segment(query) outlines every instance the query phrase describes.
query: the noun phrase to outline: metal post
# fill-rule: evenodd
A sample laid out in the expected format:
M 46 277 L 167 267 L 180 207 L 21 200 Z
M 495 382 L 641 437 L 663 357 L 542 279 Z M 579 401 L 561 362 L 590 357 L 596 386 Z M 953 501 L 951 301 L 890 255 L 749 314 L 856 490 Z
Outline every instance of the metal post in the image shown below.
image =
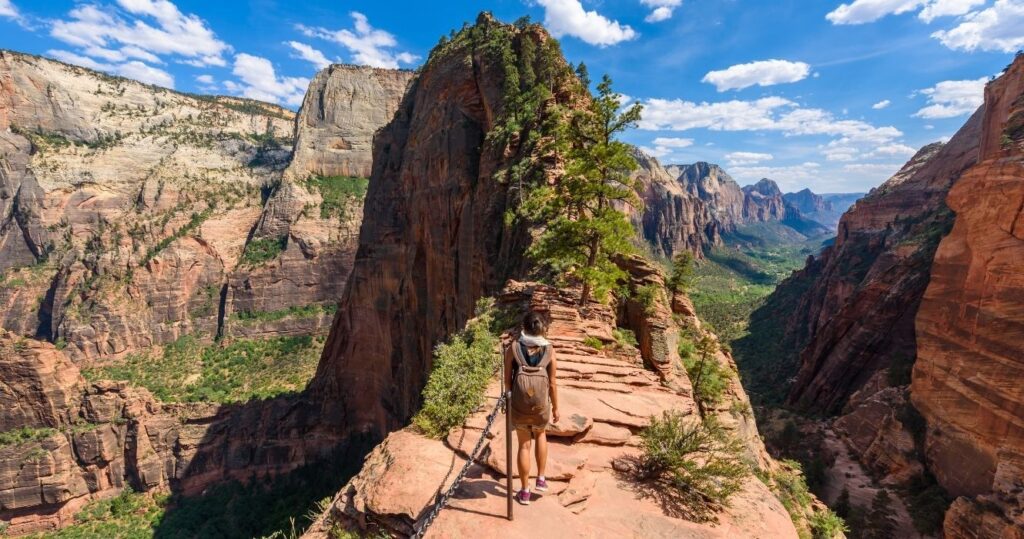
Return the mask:
M 507 520 L 513 521 L 513 498 L 512 459 L 511 428 L 511 418 L 510 414 L 511 396 L 511 388 L 507 388 L 503 385 L 506 379 L 505 372 L 505 355 L 503 352 L 502 363 L 502 378 L 501 382 L 502 394 L 505 398 L 505 432 L 506 454 L 506 476 Z

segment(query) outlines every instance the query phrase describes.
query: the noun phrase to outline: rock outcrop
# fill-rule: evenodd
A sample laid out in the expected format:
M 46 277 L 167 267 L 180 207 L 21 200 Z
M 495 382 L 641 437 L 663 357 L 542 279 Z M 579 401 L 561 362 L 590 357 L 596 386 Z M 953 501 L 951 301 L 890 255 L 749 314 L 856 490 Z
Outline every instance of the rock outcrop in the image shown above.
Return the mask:
M 687 191 L 706 203 L 709 207 L 715 220 L 719 223 L 724 231 L 734 231 L 736 226 L 744 222 L 745 195 L 738 183 L 719 166 L 705 162 L 698 162 L 690 165 L 669 165 L 666 169 L 677 178 Z
M 928 464 L 940 484 L 954 495 L 963 496 L 946 517 L 946 533 L 951 536 L 1000 537 L 1024 537 L 1024 363 L 1024 153 L 1024 133 L 1015 134 L 1015 127 L 1024 121 L 1024 57 L 1019 56 L 1006 72 L 985 88 L 985 114 L 982 124 L 979 163 L 966 172 L 952 188 L 946 201 L 956 215 L 952 230 L 939 244 L 930 272 L 931 278 L 916 318 L 917 360 L 914 365 L 911 398 L 929 425 L 924 446 Z
M 782 193 L 775 181 L 765 178 L 754 184 L 742 188 L 744 195 L 743 217 L 746 222 L 753 222 L 782 221 L 786 219 L 787 213 Z
M 300 113 L 297 143 L 294 113 L 269 104 L 235 98 L 186 95 L 30 55 L 0 50 L 0 325 L 11 331 L 60 343 L 77 362 L 119 356 L 188 335 L 262 336 L 313 333 L 327 329 L 346 281 L 355 251 L 366 181 L 332 176 L 368 173 L 370 137 L 391 117 L 410 73 L 335 65 L 317 77 L 309 106 Z M 291 158 L 293 144 L 299 161 L 281 177 Z M 310 174 L 331 176 L 331 180 L 309 181 Z

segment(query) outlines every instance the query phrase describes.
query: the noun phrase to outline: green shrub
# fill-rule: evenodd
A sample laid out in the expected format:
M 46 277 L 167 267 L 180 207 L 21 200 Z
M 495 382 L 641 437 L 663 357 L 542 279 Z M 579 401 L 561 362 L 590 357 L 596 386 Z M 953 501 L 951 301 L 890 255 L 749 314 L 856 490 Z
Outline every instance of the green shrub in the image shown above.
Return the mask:
M 636 288 L 634 295 L 634 299 L 640 303 L 644 308 L 646 314 L 654 314 L 657 303 L 662 294 L 662 288 L 654 283 L 642 286 Z
M 696 357 L 697 353 L 697 349 L 695 344 L 691 339 L 681 336 L 677 349 L 681 359 L 685 360 Z
M 287 236 L 282 236 L 279 238 L 265 238 L 253 239 L 247 243 L 242 255 L 242 263 L 252 267 L 257 267 L 270 260 L 276 259 L 284 250 L 287 244 Z
M 783 460 L 781 469 L 773 475 L 774 490 L 799 530 L 806 510 L 812 502 L 812 497 L 802 474 L 800 464 L 792 460 Z
M 158 254 L 168 247 L 175 241 L 190 234 L 200 226 L 212 213 L 212 209 L 207 209 L 201 212 L 192 214 L 188 223 L 184 225 L 169 236 L 160 240 L 157 244 L 148 250 L 139 264 L 140 266 L 144 266 Z
M 500 356 L 494 352 L 498 339 L 490 330 L 492 314 L 488 311 L 471 320 L 463 331 L 451 337 L 448 343 L 439 344 L 434 351 L 432 370 L 422 394 L 423 406 L 413 419 L 413 423 L 426 435 L 435 438 L 443 438 L 451 429 L 463 424 L 467 417 L 483 403 L 486 386 L 500 365 Z
M 364 200 L 367 192 L 369 180 L 367 178 L 343 176 L 309 176 L 304 183 L 308 190 L 317 192 L 321 195 L 322 201 L 320 208 L 321 218 L 326 219 L 332 217 L 345 218 L 348 205 L 354 202 Z
M 63 350 L 67 347 L 67 342 L 65 337 L 61 336 L 62 337 L 59 337 L 55 340 L 54 345 L 57 350 Z
M 585 345 L 599 350 L 603 349 L 604 344 L 602 340 L 592 336 L 588 336 L 584 338 L 583 344 Z
M 616 341 L 620 346 L 627 347 L 638 347 L 638 342 L 635 333 L 631 330 L 623 328 L 615 328 L 612 333 Z
M 849 531 L 849 529 L 843 519 L 835 513 L 826 508 L 811 515 L 809 519 L 809 524 L 811 528 L 814 539 L 833 539 Z
M 692 384 L 694 397 L 703 412 L 721 401 L 731 376 L 731 372 L 721 365 L 716 356 L 717 344 L 711 337 L 705 335 L 699 338 L 694 345 L 695 352 L 687 357 L 683 358 L 683 363 Z
M 241 311 L 232 314 L 232 318 L 243 323 L 251 323 L 258 322 L 275 321 L 287 318 L 309 318 L 319 316 L 322 314 L 334 314 L 337 310 L 337 304 L 332 303 L 327 305 L 313 304 L 302 306 L 294 306 L 283 309 L 272 311 Z
M 667 284 L 670 290 L 677 292 L 682 292 L 690 288 L 692 284 L 695 272 L 694 267 L 694 259 L 693 254 L 688 251 L 683 251 L 673 256 L 671 272 Z
M 710 510 L 727 504 L 730 497 L 741 489 L 743 480 L 750 471 L 743 459 L 743 444 L 729 434 L 712 416 L 700 422 L 677 411 L 664 411 L 661 418 L 652 417 L 650 425 L 641 432 L 642 452 L 635 470 L 639 479 L 656 484 L 658 488 L 668 490 L 689 513 L 699 518 L 707 516 Z
M 895 514 L 892 505 L 892 499 L 887 490 L 881 489 L 876 494 L 872 501 L 870 508 L 866 516 L 865 526 L 859 535 L 866 539 L 887 539 L 895 536 L 896 525 Z
M 0 432 L 0 447 L 11 445 L 20 445 L 26 443 L 37 442 L 48 438 L 57 432 L 54 428 L 43 428 L 23 427 L 8 431 Z

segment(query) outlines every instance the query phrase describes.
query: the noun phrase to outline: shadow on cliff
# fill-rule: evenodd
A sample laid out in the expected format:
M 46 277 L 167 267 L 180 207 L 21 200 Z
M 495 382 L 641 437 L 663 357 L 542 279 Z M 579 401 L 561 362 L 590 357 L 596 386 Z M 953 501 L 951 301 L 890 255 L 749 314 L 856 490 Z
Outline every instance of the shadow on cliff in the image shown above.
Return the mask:
M 279 531 L 287 535 L 293 530 L 303 531 L 321 510 L 321 501 L 332 497 L 360 469 L 364 457 L 379 441 L 377 437 L 357 434 L 341 439 L 332 421 L 323 419 L 321 408 L 304 393 L 265 400 L 218 406 L 215 415 L 195 418 L 184 417 L 178 431 L 177 466 L 185 465 L 170 482 L 172 494 L 163 517 L 154 527 L 154 537 L 162 539 L 209 538 L 242 538 L 265 537 Z M 134 475 L 144 482 L 148 471 L 143 469 Z M 188 438 L 201 432 L 200 439 L 193 445 Z

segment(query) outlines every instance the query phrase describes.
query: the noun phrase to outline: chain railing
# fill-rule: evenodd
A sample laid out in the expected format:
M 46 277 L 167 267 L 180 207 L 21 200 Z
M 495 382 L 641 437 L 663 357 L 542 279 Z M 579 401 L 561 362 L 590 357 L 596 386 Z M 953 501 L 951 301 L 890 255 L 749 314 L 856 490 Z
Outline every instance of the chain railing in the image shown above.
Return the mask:
M 425 518 L 421 520 L 418 527 L 414 527 L 415 531 L 412 539 L 421 539 L 441 511 L 447 504 L 450 498 L 459 487 L 469 469 L 475 462 L 495 420 L 506 402 L 506 393 L 502 392 L 494 408 L 487 417 L 486 423 L 480 438 L 468 456 L 468 460 L 445 493 L 436 501 L 434 506 Z

